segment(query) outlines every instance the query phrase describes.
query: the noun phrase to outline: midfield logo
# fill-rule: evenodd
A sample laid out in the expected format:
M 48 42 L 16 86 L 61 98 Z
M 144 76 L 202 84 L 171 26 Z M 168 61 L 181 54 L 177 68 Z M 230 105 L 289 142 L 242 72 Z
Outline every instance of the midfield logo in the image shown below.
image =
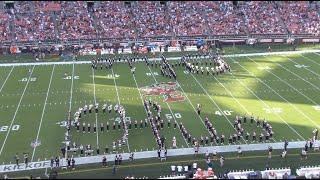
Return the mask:
M 185 97 L 177 90 L 178 86 L 175 82 L 161 82 L 163 83 L 158 83 L 148 86 L 140 88 L 140 89 L 146 97 L 147 96 L 155 96 L 164 95 L 165 97 L 164 102 L 175 102 L 184 101 L 185 99 Z

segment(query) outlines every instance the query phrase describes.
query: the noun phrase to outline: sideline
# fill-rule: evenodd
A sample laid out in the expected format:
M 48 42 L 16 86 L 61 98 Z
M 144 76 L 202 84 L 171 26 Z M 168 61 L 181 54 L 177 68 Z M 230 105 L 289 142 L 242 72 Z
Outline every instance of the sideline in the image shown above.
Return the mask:
M 320 52 L 320 50 L 304 50 L 300 51 L 288 51 L 276 52 L 258 53 L 242 54 L 224 55 L 221 57 L 239 57 L 256 56 L 260 56 L 279 55 L 300 54 L 305 53 L 315 53 Z M 89 64 L 92 62 L 90 61 L 78 61 L 72 62 L 74 61 L 70 61 L 66 62 L 41 62 L 23 63 L 2 63 L 1 62 L 0 67 L 15 66 L 27 66 L 36 65 L 34 66 L 43 65 L 69 65 L 74 63 L 75 64 Z M 168 57 L 167 60 L 178 60 L 182 57 Z M 150 58 L 150 60 L 156 60 L 158 61 L 162 59 L 158 58 Z M 144 61 L 142 60 L 137 60 L 140 61 Z

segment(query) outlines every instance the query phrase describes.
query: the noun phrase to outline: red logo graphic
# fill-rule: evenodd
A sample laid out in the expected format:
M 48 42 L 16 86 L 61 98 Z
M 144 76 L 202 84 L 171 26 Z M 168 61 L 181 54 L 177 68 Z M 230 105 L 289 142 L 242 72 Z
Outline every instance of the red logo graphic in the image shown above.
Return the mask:
M 185 99 L 185 97 L 180 93 L 182 92 L 177 91 L 178 85 L 174 82 L 161 82 L 163 83 L 158 83 L 148 86 L 140 88 L 144 95 L 147 96 L 155 96 L 164 95 L 165 97 L 164 102 L 175 102 L 184 101 Z

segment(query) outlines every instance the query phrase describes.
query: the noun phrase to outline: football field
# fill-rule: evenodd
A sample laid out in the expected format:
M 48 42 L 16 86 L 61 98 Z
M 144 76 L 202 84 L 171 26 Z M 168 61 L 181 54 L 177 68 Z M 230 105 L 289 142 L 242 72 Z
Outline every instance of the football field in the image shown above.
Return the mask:
M 71 132 L 71 143 L 86 145 L 90 144 L 94 150 L 98 147 L 102 153 L 107 145 L 111 151 L 112 143 L 123 136 L 123 129 L 113 129 L 112 124 L 119 121 L 114 110 L 110 113 L 102 113 L 101 106 L 105 103 L 114 105 L 121 104 L 126 110 L 127 121 L 138 122 L 138 127 L 129 129 L 128 143 L 116 148 L 116 152 L 135 152 L 153 150 L 157 150 L 157 144 L 150 126 L 140 128 L 140 121 L 146 119 L 147 115 L 143 105 L 143 100 L 150 98 L 160 104 L 162 109 L 161 118 L 165 121 L 164 127 L 160 129 L 160 134 L 166 138 L 165 143 L 168 148 L 172 148 L 172 138 L 176 137 L 178 148 L 193 147 L 182 135 L 178 127 L 173 129 L 174 122 L 182 123 L 191 135 L 197 138 L 209 136 L 209 132 L 206 127 L 204 121 L 207 116 L 219 135 L 224 134 L 226 138 L 225 144 L 211 142 L 205 146 L 217 145 L 221 146 L 228 145 L 228 136 L 236 132 L 233 125 L 236 116 L 252 116 L 267 120 L 272 126 L 274 135 L 270 142 L 283 142 L 285 138 L 291 141 L 300 141 L 309 140 L 313 135 L 313 130 L 320 127 L 320 54 L 316 53 L 303 54 L 264 56 L 230 57 L 224 59 L 231 67 L 231 72 L 216 76 L 186 73 L 184 67 L 175 67 L 178 77 L 176 81 L 162 76 L 159 67 L 146 66 L 144 62 L 135 62 L 136 72 L 132 74 L 127 63 L 115 63 L 112 69 L 92 70 L 90 64 L 31 65 L 25 66 L 0 67 L 0 164 L 14 163 L 14 157 L 16 153 L 23 159 L 22 153 L 28 153 L 31 161 L 40 161 L 61 155 L 60 149 L 64 144 L 65 122 L 70 110 L 72 116 L 81 106 L 99 103 L 99 113 L 92 113 L 82 117 L 81 121 L 86 123 L 97 124 L 97 133 L 77 131 L 73 126 Z M 243 124 L 245 132 L 260 134 L 264 133 L 264 129 L 249 121 Z M 151 95 L 147 96 L 147 92 L 159 88 L 166 88 L 170 85 L 174 91 L 169 94 Z M 108 122 L 110 126 L 108 131 L 100 132 L 100 124 Z M 236 144 L 245 144 L 258 143 L 241 138 Z M 199 116 L 196 110 L 198 104 L 202 104 L 202 110 Z M 166 125 L 169 119 L 172 126 Z M 78 151 L 74 156 L 79 157 Z

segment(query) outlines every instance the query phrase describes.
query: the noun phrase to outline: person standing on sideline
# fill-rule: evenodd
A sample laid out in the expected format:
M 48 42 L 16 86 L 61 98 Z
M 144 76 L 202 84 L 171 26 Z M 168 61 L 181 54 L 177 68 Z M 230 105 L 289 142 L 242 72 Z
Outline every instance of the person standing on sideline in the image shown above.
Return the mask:
M 224 163 L 224 157 L 222 155 L 220 158 L 220 167 L 223 167 Z

